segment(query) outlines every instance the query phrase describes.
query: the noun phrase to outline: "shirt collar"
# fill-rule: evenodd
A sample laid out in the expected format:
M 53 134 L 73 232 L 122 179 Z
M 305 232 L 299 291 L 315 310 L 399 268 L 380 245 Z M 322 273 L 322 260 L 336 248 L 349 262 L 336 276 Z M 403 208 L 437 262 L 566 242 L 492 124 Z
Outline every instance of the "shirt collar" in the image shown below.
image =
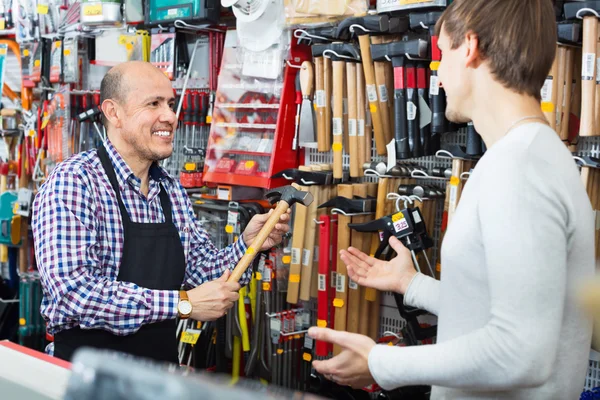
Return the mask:
M 116 175 L 120 185 L 123 185 L 126 181 L 137 187 L 141 184 L 140 179 L 136 177 L 131 169 L 111 142 L 107 139 L 105 143 L 105 147 L 115 170 Z M 172 179 L 166 171 L 155 162 L 150 166 L 149 175 L 150 179 L 159 182 L 161 182 L 167 178 L 170 182 Z

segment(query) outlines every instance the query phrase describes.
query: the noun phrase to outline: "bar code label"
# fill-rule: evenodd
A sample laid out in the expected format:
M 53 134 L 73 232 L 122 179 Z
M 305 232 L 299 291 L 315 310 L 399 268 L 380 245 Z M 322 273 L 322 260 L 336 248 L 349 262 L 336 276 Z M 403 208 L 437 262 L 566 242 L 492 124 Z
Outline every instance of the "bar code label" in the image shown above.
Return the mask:
M 388 96 L 387 87 L 384 85 L 379 85 L 379 90 L 380 102 L 387 102 L 388 100 Z
M 416 119 L 417 109 L 416 105 L 412 102 L 410 101 L 408 102 L 407 103 L 407 119 L 410 121 L 412 121 Z
M 294 264 L 300 264 L 301 262 L 301 250 L 298 248 L 292 248 L 292 259 L 291 263 Z
M 304 337 L 304 348 L 313 350 L 313 340 L 307 333 Z
M 343 131 L 342 118 L 333 118 L 333 135 L 337 135 L 335 136 L 342 135 L 343 133 Z
M 376 86 L 374 85 L 368 85 L 366 86 L 367 92 L 368 100 L 370 103 L 377 102 L 377 93 Z
M 440 88 L 439 81 L 439 77 L 436 75 L 432 75 L 430 78 L 430 89 L 429 91 L 430 95 L 435 96 L 439 95 Z
M 264 272 L 262 276 L 263 279 L 261 280 L 264 282 L 271 282 L 272 269 L 268 267 L 264 267 Z
M 348 124 L 349 130 L 349 135 L 350 137 L 357 136 L 357 120 L 355 119 L 349 119 L 349 126 Z
M 318 291 L 326 291 L 326 275 L 324 274 L 318 274 Z
M 358 122 L 358 136 L 360 137 L 364 137 L 365 135 L 365 120 L 363 119 L 359 119 Z
M 309 266 L 310 263 L 311 265 L 311 251 L 308 249 L 303 249 L 302 261 L 302 265 L 305 266 Z
M 349 279 L 349 281 L 348 285 L 351 290 L 357 290 L 358 288 L 358 284 L 351 279 Z
M 593 80 L 594 78 L 595 67 L 596 55 L 593 53 L 584 53 L 582 63 L 582 80 Z
M 317 90 L 315 95 L 316 103 L 316 107 L 318 108 L 322 108 L 326 107 L 325 91 L 323 90 Z
M 552 95 L 553 89 L 553 77 L 549 75 L 546 79 L 544 84 L 541 90 L 541 94 L 542 102 L 551 102 Z
M 337 278 L 336 291 L 344 294 L 346 286 L 346 280 L 345 282 L 346 276 L 342 274 L 337 274 Z
M 333 271 L 331 273 L 331 277 L 330 284 L 331 288 L 336 288 L 337 286 L 337 272 Z
M 230 225 L 234 227 L 237 225 L 238 217 L 238 212 L 230 211 L 228 211 L 227 224 L 228 225 Z
M 348 114 L 348 100 L 347 98 L 343 98 L 343 114 L 346 115 Z

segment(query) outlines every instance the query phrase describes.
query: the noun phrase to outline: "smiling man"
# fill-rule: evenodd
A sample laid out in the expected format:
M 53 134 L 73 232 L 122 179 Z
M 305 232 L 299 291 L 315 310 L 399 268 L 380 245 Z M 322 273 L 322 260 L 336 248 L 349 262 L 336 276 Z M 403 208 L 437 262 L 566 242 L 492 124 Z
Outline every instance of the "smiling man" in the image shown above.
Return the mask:
M 209 321 L 221 317 L 238 298 L 239 283 L 227 283 L 230 272 L 268 218 L 267 214 L 254 216 L 238 241 L 222 250 L 217 249 L 197 221 L 190 201 L 181 185 L 156 163 L 172 155 L 177 120 L 173 109 L 175 102 L 171 83 L 160 70 L 148 63 L 136 61 L 122 64 L 109 70 L 101 84 L 102 112 L 108 138 L 98 149 L 75 155 L 57 166 L 37 194 L 33 208 L 33 228 L 36 258 L 43 289 L 42 313 L 47 323 L 47 331 L 55 336 L 55 356 L 69 361 L 77 349 L 84 346 L 116 350 L 161 361 L 177 363 L 175 317 Z M 289 215 L 285 213 L 261 249 L 269 249 L 281 241 L 282 235 L 289 230 Z M 249 277 L 247 272 L 240 284 L 247 282 Z
M 559 400 L 579 398 L 585 380 L 591 337 L 591 323 L 579 306 L 575 296 L 580 284 L 594 275 L 594 216 L 577 168 L 570 153 L 555 131 L 550 128 L 541 110 L 540 91 L 554 60 L 557 34 L 552 0 L 455 0 L 440 18 L 437 27 L 442 58 L 438 73 L 447 95 L 447 119 L 459 123 L 472 121 L 488 147 L 466 183 L 459 205 L 441 246 L 441 281 L 416 272 L 409 251 L 394 237 L 389 242 L 398 255 L 389 262 L 374 259 L 355 249 L 341 250 L 341 258 L 348 268 L 349 277 L 360 285 L 404 294 L 404 304 L 426 310 L 438 316 L 437 344 L 396 348 L 377 344 L 368 337 L 320 328 L 311 328 L 308 333 L 314 338 L 339 344 L 344 350 L 331 360 L 314 361 L 315 368 L 329 378 L 342 384 L 361 386 L 374 381 L 387 390 L 412 385 L 433 385 L 431 399 L 464 399 Z

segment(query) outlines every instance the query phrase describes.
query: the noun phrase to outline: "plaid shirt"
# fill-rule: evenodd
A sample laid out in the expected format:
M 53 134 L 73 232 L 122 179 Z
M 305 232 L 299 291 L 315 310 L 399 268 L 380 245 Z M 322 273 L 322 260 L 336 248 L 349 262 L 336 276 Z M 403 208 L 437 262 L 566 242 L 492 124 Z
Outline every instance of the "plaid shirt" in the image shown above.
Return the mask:
M 34 201 L 32 223 L 36 258 L 43 289 L 41 312 L 47 323 L 47 331 L 52 334 L 64 329 L 79 326 L 84 329 L 100 328 L 119 335 L 132 334 L 143 325 L 176 317 L 179 292 L 171 290 L 150 290 L 129 282 L 116 281 L 123 250 L 123 231 L 117 199 L 95 149 L 72 157 L 58 165 L 41 188 Z M 195 217 L 191 202 L 182 186 L 158 165 L 150 169 L 149 192 L 147 198 L 140 191 L 141 181 L 135 176 L 111 143 L 107 140 L 106 148 L 115 170 L 123 202 L 133 223 L 158 223 L 165 222 L 159 196 L 161 182 L 164 186 L 172 204 L 173 221 L 179 232 L 187 263 L 184 283 L 193 287 L 217 278 L 228 268 L 233 268 L 247 250 L 242 239 L 222 250 L 217 250 Z M 246 283 L 249 279 L 249 272 L 241 279 Z

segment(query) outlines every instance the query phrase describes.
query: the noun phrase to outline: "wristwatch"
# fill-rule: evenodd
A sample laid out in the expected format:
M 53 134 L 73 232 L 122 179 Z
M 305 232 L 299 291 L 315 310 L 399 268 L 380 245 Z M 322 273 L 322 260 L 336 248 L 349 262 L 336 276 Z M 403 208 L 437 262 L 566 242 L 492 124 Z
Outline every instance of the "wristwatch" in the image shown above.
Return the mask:
M 187 319 L 190 317 L 192 310 L 192 305 L 189 299 L 187 292 L 183 290 L 180 290 L 180 299 L 177 307 L 178 313 L 180 319 Z

